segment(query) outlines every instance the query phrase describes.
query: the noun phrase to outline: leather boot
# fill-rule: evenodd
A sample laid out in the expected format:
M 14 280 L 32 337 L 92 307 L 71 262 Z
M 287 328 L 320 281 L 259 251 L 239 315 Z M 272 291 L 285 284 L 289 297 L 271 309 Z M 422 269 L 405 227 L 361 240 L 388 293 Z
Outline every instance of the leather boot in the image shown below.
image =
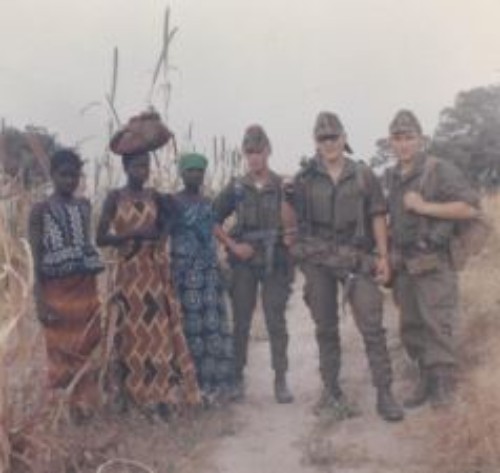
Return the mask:
M 275 398 L 278 403 L 282 404 L 293 403 L 294 399 L 293 395 L 289 389 L 286 380 L 286 375 L 283 373 L 276 373 L 275 377 L 274 388 L 274 392 Z
M 455 389 L 455 380 L 452 366 L 442 365 L 438 365 L 432 369 L 433 388 L 431 392 L 430 401 L 431 407 L 437 409 L 449 407 L 452 403 Z
M 236 402 L 240 402 L 244 400 L 245 398 L 245 385 L 244 378 L 242 374 L 238 374 L 235 378 L 235 379 L 231 394 L 231 401 Z
M 349 403 L 348 402 L 343 392 L 338 384 L 334 384 L 333 386 L 325 386 L 321 393 L 320 397 L 314 406 L 313 409 L 314 414 L 320 415 L 322 411 L 347 407 Z
M 419 374 L 419 378 L 417 383 L 412 394 L 406 399 L 403 402 L 404 407 L 409 409 L 416 408 L 421 406 L 429 399 L 431 392 L 431 378 L 430 374 L 429 369 L 421 365 L 420 364 Z
M 395 422 L 403 420 L 404 416 L 403 410 L 397 402 L 394 397 L 391 390 L 390 386 L 384 386 L 377 389 L 377 411 L 380 416 L 385 420 L 391 422 Z

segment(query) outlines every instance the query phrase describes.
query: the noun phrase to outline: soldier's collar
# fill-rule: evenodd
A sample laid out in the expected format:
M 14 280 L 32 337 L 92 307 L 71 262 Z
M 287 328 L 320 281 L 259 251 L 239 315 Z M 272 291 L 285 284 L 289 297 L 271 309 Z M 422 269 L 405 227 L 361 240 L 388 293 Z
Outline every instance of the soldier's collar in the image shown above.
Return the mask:
M 344 164 L 341 173 L 339 177 L 338 182 L 348 179 L 355 175 L 356 171 L 356 164 L 353 160 L 349 158 L 344 156 Z M 330 176 L 326 167 L 322 159 L 317 155 L 313 158 L 316 162 L 317 170 L 321 173 L 329 177 Z
M 395 167 L 396 173 L 400 180 L 405 181 L 412 179 L 417 176 L 418 176 L 423 172 L 427 156 L 425 153 L 421 152 L 415 158 L 412 169 L 407 174 L 403 175 L 401 171 L 401 166 L 399 162 Z
M 272 188 L 276 186 L 276 185 L 280 185 L 280 177 L 275 173 L 269 169 L 269 174 L 268 179 L 259 190 L 267 188 Z M 257 188 L 255 182 L 250 173 L 246 173 L 241 179 L 242 184 L 251 187 Z

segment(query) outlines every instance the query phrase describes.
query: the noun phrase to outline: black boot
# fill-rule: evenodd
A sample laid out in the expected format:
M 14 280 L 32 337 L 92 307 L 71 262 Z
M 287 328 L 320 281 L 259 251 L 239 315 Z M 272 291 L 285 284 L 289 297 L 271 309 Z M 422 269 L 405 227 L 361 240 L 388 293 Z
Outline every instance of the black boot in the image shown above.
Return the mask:
M 431 407 L 437 409 L 449 407 L 452 404 L 455 390 L 455 379 L 452 366 L 444 365 L 438 365 L 434 367 L 433 366 L 431 375 L 433 382 L 433 388 L 431 392 L 430 399 Z
M 274 392 L 275 398 L 277 402 L 282 404 L 293 403 L 294 399 L 293 395 L 289 389 L 286 380 L 286 375 L 283 373 L 276 373 L 275 377 L 274 388 Z
M 322 411 L 343 408 L 344 406 L 348 406 L 348 402 L 341 389 L 338 384 L 334 384 L 331 386 L 325 386 L 321 393 L 320 397 L 316 403 L 313 408 L 313 412 L 317 415 L 321 414 Z
M 245 385 L 244 378 L 242 374 L 238 374 L 235 378 L 234 384 L 232 389 L 231 400 L 235 402 L 242 402 L 245 398 Z
M 390 386 L 385 386 L 377 389 L 377 411 L 380 416 L 385 420 L 391 422 L 395 422 L 403 420 L 404 416 L 404 412 L 393 396 Z
M 404 407 L 409 409 L 414 408 L 420 407 L 429 399 L 431 391 L 431 378 L 430 374 L 429 369 L 420 364 L 419 373 L 419 378 L 417 383 L 412 394 L 406 399 L 403 402 Z

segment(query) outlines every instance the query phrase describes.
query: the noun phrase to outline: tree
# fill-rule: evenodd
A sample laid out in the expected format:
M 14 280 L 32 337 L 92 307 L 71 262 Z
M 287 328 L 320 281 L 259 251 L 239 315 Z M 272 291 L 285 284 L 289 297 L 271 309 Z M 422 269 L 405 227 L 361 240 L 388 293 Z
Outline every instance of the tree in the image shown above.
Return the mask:
M 23 132 L 13 127 L 4 127 L 0 133 L 0 170 L 12 178 L 17 178 L 25 187 L 29 188 L 38 184 L 49 181 L 49 156 L 57 149 L 62 146 L 57 142 L 55 135 L 49 134 L 45 129 L 28 126 Z
M 454 162 L 476 186 L 486 188 L 497 187 L 500 183 L 500 84 L 491 86 L 481 87 L 459 93 L 455 100 L 454 106 L 443 109 L 432 142 L 431 151 L 439 156 Z
M 389 141 L 387 137 L 378 139 L 375 143 L 376 147 L 375 154 L 371 157 L 369 161 L 369 165 L 374 171 L 378 176 L 382 176 L 385 170 L 394 163 L 394 155 L 391 149 Z

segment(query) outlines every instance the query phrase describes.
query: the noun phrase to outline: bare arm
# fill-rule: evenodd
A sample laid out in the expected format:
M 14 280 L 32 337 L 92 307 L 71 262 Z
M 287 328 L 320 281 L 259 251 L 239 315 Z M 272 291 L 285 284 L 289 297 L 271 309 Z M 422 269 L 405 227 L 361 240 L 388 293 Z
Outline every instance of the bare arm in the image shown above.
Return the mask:
M 434 202 L 426 201 L 419 193 L 413 192 L 408 192 L 404 198 L 405 207 L 410 210 L 420 215 L 435 218 L 451 220 L 466 220 L 477 217 L 479 214 L 479 210 L 475 207 L 465 202 L 460 201 L 442 202 Z
M 122 235 L 115 235 L 110 232 L 111 223 L 116 213 L 117 203 L 117 192 L 111 192 L 105 199 L 97 227 L 96 243 L 98 247 L 115 246 L 121 246 L 128 238 Z
M 29 217 L 28 230 L 28 235 L 29 243 L 31 248 L 34 265 L 35 277 L 35 283 L 37 285 L 40 274 L 40 270 L 42 247 L 42 234 L 43 230 L 42 219 L 42 211 L 41 204 L 36 204 L 31 210 Z
M 237 243 L 223 228 L 220 224 L 216 224 L 214 228 L 214 234 L 218 241 L 227 249 L 231 251 L 231 248 L 235 248 L 234 247 Z
M 377 259 L 375 267 L 375 278 L 377 282 L 385 285 L 391 280 L 391 269 L 388 257 L 388 230 L 386 216 L 385 214 L 377 214 L 372 217 L 372 228 L 376 246 L 377 254 Z
M 295 242 L 297 233 L 298 223 L 297 215 L 294 208 L 290 203 L 283 199 L 281 206 L 281 216 L 283 227 L 284 234 L 283 239 L 284 244 L 288 247 L 292 247 Z
M 373 216 L 372 221 L 372 228 L 376 246 L 377 253 L 379 257 L 387 258 L 388 254 L 388 231 L 386 218 L 385 214 L 381 214 Z

